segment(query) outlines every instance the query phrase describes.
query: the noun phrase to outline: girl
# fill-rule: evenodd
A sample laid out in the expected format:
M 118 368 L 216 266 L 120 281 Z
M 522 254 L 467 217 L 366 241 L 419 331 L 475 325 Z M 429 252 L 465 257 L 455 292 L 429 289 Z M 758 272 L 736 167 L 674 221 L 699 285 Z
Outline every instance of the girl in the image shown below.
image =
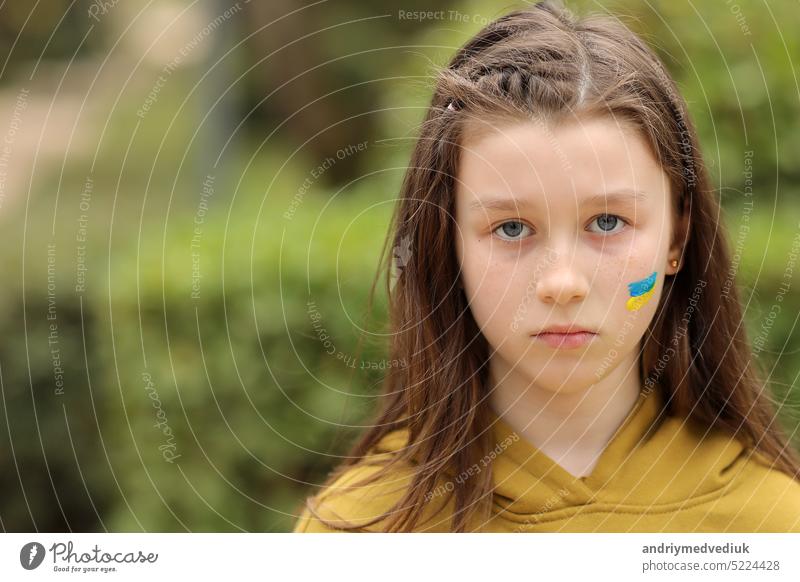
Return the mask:
M 387 277 L 392 330 L 391 359 L 408 363 L 387 372 L 383 410 L 320 492 L 308 500 L 294 531 L 452 531 L 456 532 L 573 531 L 800 531 L 800 461 L 776 423 L 776 413 L 751 358 L 736 287 L 726 282 L 730 261 L 721 215 L 685 104 L 663 65 L 636 35 L 611 17 L 577 20 L 561 6 L 548 2 L 509 14 L 486 26 L 457 53 L 440 76 L 403 184 L 389 242 L 403 251 L 396 282 Z

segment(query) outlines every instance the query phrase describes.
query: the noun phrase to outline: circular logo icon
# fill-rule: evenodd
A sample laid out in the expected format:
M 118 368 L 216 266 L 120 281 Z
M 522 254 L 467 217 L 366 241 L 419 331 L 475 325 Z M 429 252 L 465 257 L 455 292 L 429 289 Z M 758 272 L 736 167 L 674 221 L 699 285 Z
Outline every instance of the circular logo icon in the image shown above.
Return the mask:
M 27 570 L 32 570 L 38 567 L 44 559 L 45 555 L 45 549 L 43 545 L 37 542 L 29 542 L 23 546 L 20 552 L 20 562 L 23 568 Z

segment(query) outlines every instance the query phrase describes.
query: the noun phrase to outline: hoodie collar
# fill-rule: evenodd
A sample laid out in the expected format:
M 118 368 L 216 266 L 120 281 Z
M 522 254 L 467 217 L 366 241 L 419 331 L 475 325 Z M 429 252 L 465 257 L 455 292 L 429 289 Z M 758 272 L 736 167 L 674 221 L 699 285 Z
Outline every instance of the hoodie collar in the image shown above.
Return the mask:
M 707 432 L 688 419 L 667 416 L 662 389 L 656 384 L 651 389 L 642 391 L 634 405 L 600 456 L 591 473 L 583 477 L 574 476 L 514 430 L 491 410 L 495 457 L 493 463 L 496 502 L 506 511 L 519 514 L 539 514 L 577 505 L 604 503 L 648 506 L 672 503 L 710 494 L 728 485 L 734 476 L 734 462 L 742 456 L 744 447 L 736 440 L 719 431 Z
M 543 518 L 547 514 L 571 507 L 595 504 L 644 512 L 668 505 L 682 506 L 693 499 L 709 498 L 723 492 L 746 465 L 748 450 L 736 439 L 718 429 L 707 430 L 691 419 L 667 415 L 662 387 L 655 383 L 652 389 L 642 391 L 634 405 L 611 439 L 588 476 L 577 478 L 520 435 L 490 409 L 493 447 L 491 451 L 495 504 L 509 519 L 524 520 Z M 398 451 L 407 445 L 407 428 L 388 433 L 375 448 L 376 453 Z

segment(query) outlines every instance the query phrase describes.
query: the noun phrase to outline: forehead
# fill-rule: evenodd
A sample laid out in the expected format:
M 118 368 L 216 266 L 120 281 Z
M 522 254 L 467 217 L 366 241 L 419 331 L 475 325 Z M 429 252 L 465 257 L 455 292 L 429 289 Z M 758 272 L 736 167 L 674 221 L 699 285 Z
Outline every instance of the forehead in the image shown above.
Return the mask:
M 567 198 L 577 200 L 595 198 L 599 192 L 647 192 L 653 196 L 667 196 L 668 178 L 653 154 L 644 136 L 628 122 L 608 117 L 578 118 L 556 123 L 548 123 L 538 120 L 507 120 L 503 122 L 469 121 L 461 144 L 460 159 L 456 178 L 458 197 L 470 206 L 506 194 L 532 199 L 547 197 L 549 203 Z

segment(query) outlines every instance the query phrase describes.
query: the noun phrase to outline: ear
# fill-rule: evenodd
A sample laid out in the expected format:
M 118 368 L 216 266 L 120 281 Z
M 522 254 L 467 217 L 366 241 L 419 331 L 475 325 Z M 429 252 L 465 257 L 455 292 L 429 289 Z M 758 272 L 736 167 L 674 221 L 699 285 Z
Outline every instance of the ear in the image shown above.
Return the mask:
M 684 205 L 677 217 L 673 230 L 673 234 L 672 243 L 669 250 L 664 271 L 666 275 L 675 275 L 681 269 L 683 260 L 683 252 L 687 245 L 689 238 L 689 214 L 687 206 Z

